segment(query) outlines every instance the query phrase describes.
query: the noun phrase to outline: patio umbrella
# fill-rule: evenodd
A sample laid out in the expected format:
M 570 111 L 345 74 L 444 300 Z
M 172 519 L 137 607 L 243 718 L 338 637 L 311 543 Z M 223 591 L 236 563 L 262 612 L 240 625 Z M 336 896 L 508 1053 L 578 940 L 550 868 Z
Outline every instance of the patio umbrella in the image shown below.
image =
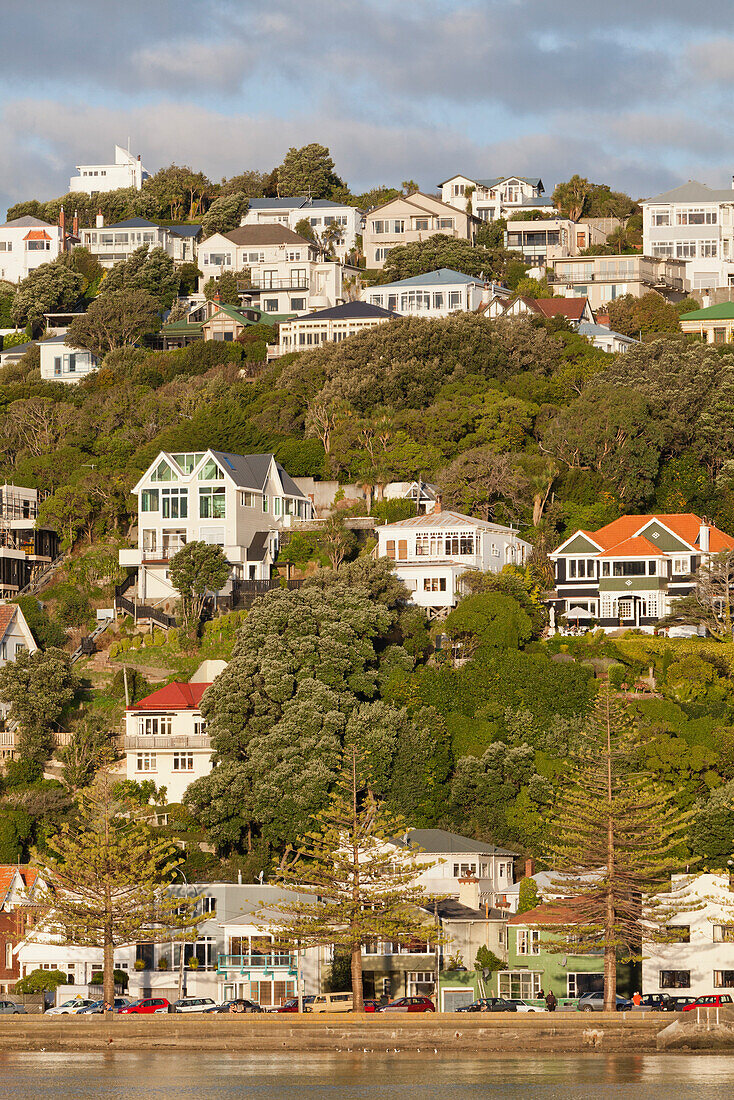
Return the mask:
M 594 618 L 594 615 L 586 609 L 579 607 L 574 607 L 561 614 L 561 617 L 568 619 L 572 619 L 577 621 L 582 620 L 590 620 Z

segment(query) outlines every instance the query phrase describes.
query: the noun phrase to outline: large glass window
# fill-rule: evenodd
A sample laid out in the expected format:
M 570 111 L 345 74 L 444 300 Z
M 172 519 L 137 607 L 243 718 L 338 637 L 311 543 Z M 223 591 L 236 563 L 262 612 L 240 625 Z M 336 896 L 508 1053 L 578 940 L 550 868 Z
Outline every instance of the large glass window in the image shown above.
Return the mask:
M 198 475 L 199 481 L 224 481 L 224 475 L 217 465 L 213 458 L 210 458 L 201 468 Z
M 643 560 L 639 561 L 622 561 L 613 563 L 613 576 L 620 577 L 644 576 L 646 573 L 646 562 Z
M 539 931 L 531 929 L 517 929 L 517 951 L 518 955 L 535 955 L 539 954 Z
M 188 518 L 188 490 L 184 488 L 161 489 L 162 503 L 162 517 L 166 519 Z
M 223 486 L 215 488 L 213 485 L 211 489 L 199 489 L 199 519 L 225 519 L 225 505 L 226 491 Z
M 713 984 L 715 988 L 734 988 L 734 970 L 723 970 L 719 971 L 714 971 Z
M 165 459 L 162 459 L 151 475 L 151 481 L 158 482 L 169 482 L 178 480 L 177 476 L 174 472 L 171 467 Z
M 145 489 L 141 491 L 140 508 L 141 512 L 157 512 L 159 509 L 159 489 Z
M 500 997 L 516 999 L 534 999 L 538 997 L 542 986 L 542 973 L 522 970 L 520 971 L 503 971 L 498 974 L 499 983 L 498 989 Z

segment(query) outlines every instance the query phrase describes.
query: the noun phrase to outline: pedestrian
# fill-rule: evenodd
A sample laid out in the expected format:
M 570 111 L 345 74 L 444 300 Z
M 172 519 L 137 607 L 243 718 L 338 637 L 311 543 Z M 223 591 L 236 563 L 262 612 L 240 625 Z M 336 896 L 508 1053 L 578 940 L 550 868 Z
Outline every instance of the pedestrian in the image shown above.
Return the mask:
M 546 1008 L 548 1012 L 555 1012 L 557 1004 L 557 1000 L 554 994 L 551 989 L 548 993 L 545 998 Z
M 634 1006 L 639 1007 L 641 1003 L 641 994 L 638 990 L 633 994 L 632 1001 Z
M 543 988 L 541 987 L 538 994 L 538 999 L 542 1000 L 545 998 L 545 994 Z

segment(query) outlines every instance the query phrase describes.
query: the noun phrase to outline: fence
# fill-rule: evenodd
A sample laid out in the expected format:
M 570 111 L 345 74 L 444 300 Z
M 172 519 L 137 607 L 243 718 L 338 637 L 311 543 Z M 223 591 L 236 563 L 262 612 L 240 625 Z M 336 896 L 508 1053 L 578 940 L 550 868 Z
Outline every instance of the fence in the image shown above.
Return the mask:
M 140 604 L 125 597 L 116 595 L 115 603 L 117 608 L 130 614 L 136 624 L 139 619 L 146 619 L 151 620 L 165 629 L 169 629 L 176 626 L 176 620 L 174 616 L 169 615 L 155 607 Z

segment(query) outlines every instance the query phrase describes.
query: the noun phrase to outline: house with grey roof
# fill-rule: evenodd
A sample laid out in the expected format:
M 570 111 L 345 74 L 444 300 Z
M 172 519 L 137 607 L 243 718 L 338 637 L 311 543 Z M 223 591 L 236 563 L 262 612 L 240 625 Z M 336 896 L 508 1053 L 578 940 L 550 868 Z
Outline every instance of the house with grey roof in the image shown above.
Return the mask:
M 326 343 L 339 342 L 359 333 L 395 318 L 397 314 L 393 311 L 364 301 L 349 301 L 333 307 L 295 318 L 279 325 L 279 337 L 278 354 L 286 354 L 290 352 L 306 350 Z
M 170 559 L 189 541 L 200 541 L 221 546 L 232 570 L 220 595 L 230 595 L 242 581 L 267 581 L 278 553 L 281 529 L 312 519 L 313 507 L 273 454 L 239 455 L 211 450 L 200 452 L 178 453 L 160 452 L 131 491 L 138 497 L 138 546 L 118 552 L 120 565 L 135 572 L 137 595 L 142 602 L 170 605 L 179 595 L 168 577 Z
M 338 257 L 342 260 L 355 248 L 357 235 L 361 233 L 364 214 L 358 208 L 324 199 L 314 199 L 309 196 L 288 197 L 250 198 L 248 211 L 242 219 L 241 225 L 282 224 L 293 230 L 305 220 L 318 241 L 331 246 Z
M 480 841 L 442 829 L 412 829 L 393 842 L 408 849 L 416 863 L 426 862 L 426 870 L 418 877 L 417 882 L 429 897 L 453 898 L 477 908 L 486 905 L 498 908 L 508 908 L 507 892 L 514 882 L 514 863 L 518 852 L 486 841 Z M 476 880 L 476 892 L 469 891 L 462 885 L 466 879 Z
M 391 311 L 401 315 L 412 315 L 426 317 L 444 317 L 454 312 L 479 310 L 482 305 L 496 298 L 509 301 L 511 293 L 500 284 L 447 268 L 441 269 L 385 284 L 365 287 L 361 292 L 362 301 Z
M 589 340 L 594 347 L 609 353 L 624 353 L 641 341 L 614 331 L 608 326 L 587 322 L 583 322 L 578 325 L 577 332 Z
M 372 209 L 366 216 L 363 234 L 363 248 L 367 269 L 381 269 L 390 250 L 398 246 L 423 242 L 438 234 L 474 243 L 479 221 L 464 208 L 445 204 L 435 197 L 417 191 L 405 196 L 401 195 Z
M 116 263 L 128 259 L 135 250 L 145 245 L 150 250 L 160 247 L 177 263 L 192 262 L 196 257 L 197 244 L 201 234 L 201 225 L 175 226 L 166 226 L 138 216 L 132 217 L 110 225 L 105 225 L 102 213 L 96 216 L 95 227 L 80 229 L 80 244 L 91 252 L 103 267 L 110 268 Z
M 698 291 L 711 291 L 734 286 L 734 177 L 731 189 L 714 189 L 694 180 L 641 202 L 643 214 L 643 250 L 646 255 L 663 259 L 676 259 L 685 263 L 685 288 L 694 294 Z
M 516 213 L 537 210 L 553 213 L 555 208 L 552 199 L 544 197 L 543 179 L 517 176 L 480 179 L 459 174 L 440 183 L 442 202 L 465 211 L 469 200 L 472 215 L 485 223 L 509 217 Z

